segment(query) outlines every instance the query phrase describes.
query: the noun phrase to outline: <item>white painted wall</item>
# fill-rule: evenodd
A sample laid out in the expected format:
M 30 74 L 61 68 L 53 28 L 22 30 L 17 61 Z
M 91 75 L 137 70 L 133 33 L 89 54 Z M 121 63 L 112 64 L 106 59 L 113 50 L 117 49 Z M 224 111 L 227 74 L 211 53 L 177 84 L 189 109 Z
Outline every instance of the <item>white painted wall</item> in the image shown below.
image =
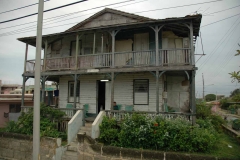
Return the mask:
M 148 72 L 143 72 L 141 73 L 121 73 L 116 77 L 114 85 L 114 99 L 117 103 L 122 105 L 122 109 L 125 109 L 125 105 L 133 105 L 133 79 L 149 79 L 149 105 L 134 105 L 134 110 L 139 111 L 156 111 L 156 81 L 154 76 Z M 81 75 L 79 81 L 80 79 L 80 101 L 79 106 L 83 106 L 85 104 L 89 104 L 89 113 L 96 113 L 96 88 L 97 80 L 100 80 L 104 78 L 104 75 Z M 60 108 L 65 108 L 67 103 L 68 89 L 68 81 L 73 81 L 73 78 L 69 76 L 63 76 L 60 78 L 59 89 L 59 104 Z M 160 78 L 159 86 L 159 105 L 161 111 L 163 86 L 162 78 Z M 110 92 L 111 90 L 110 85 L 106 85 L 106 98 L 106 102 L 110 103 L 110 99 L 111 95 Z M 110 109 L 110 105 L 106 105 L 106 109 Z
M 69 145 L 71 141 L 72 142 L 74 138 L 78 132 L 81 127 L 83 126 L 83 117 L 84 115 L 82 110 L 78 110 L 68 123 L 67 137 L 68 143 Z
M 100 112 L 92 124 L 92 128 L 91 137 L 94 139 L 98 138 L 100 134 L 100 131 L 99 126 L 102 122 L 103 118 L 106 114 L 106 112 L 104 111 L 100 111 Z
M 186 76 L 169 76 L 168 74 L 167 79 L 167 96 L 168 100 L 167 104 L 171 107 L 178 111 L 187 112 L 189 111 L 189 82 L 186 78 Z

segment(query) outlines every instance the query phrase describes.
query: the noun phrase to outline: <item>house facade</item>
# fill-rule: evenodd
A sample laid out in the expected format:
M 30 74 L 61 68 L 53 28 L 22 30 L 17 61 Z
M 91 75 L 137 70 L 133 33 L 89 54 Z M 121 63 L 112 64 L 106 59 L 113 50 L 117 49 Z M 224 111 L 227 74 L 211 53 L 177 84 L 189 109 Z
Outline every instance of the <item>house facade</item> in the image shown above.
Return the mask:
M 44 57 L 41 61 L 41 76 L 43 89 L 46 80 L 58 83 L 59 91 L 59 108 L 65 108 L 70 102 L 75 107 L 81 107 L 87 103 L 89 107 L 89 113 L 98 114 L 101 109 L 110 110 L 114 101 L 123 109 L 128 106 L 132 106 L 135 111 L 147 111 L 164 112 L 170 109 L 180 113 L 190 113 L 194 114 L 196 110 L 195 103 L 195 73 L 194 44 L 198 36 L 202 15 L 196 15 L 188 16 L 177 18 L 159 19 L 152 19 L 112 9 L 106 8 L 63 32 L 43 36 L 42 48 L 44 49 Z M 35 60 L 27 60 L 28 45 L 36 46 L 36 37 L 26 37 L 17 39 L 26 43 L 25 62 L 23 77 L 23 87 L 28 78 L 34 78 Z

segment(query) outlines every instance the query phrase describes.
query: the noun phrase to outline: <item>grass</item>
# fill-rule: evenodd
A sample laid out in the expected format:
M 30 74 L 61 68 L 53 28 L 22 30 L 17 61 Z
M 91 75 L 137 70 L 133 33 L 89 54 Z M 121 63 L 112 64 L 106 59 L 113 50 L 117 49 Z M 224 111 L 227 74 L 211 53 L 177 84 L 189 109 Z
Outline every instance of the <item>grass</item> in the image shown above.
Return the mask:
M 238 160 L 240 159 L 240 153 L 239 155 L 240 149 L 240 145 L 237 141 L 237 140 L 224 133 L 221 133 L 218 138 L 218 142 L 215 148 L 209 155 L 215 156 L 221 158 L 235 159 Z M 228 146 L 232 146 L 232 148 L 230 147 Z

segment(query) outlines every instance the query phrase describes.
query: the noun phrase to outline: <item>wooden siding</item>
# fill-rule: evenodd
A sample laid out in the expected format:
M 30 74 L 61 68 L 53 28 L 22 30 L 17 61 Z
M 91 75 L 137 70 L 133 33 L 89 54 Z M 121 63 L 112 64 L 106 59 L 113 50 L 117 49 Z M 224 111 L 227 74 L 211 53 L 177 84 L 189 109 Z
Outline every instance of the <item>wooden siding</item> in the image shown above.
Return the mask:
M 168 106 L 173 107 L 175 110 L 185 112 L 189 112 L 189 91 L 189 82 L 186 78 L 186 76 L 167 76 L 167 90 Z
M 114 85 L 114 99 L 117 103 L 122 105 L 122 109 L 124 109 L 126 105 L 133 105 L 133 80 L 136 79 L 149 79 L 149 105 L 134 105 L 134 110 L 139 111 L 156 111 L 156 80 L 154 76 L 148 72 L 145 72 L 141 73 L 124 73 L 117 75 Z M 96 81 L 104 78 L 104 75 L 82 75 L 79 80 L 80 80 L 80 103 L 76 105 L 78 105 L 82 107 L 85 103 L 89 104 L 89 113 L 96 113 Z M 68 81 L 70 81 L 74 78 L 68 76 L 64 76 L 60 78 L 59 89 L 59 104 L 60 108 L 65 108 L 67 103 L 68 89 Z M 159 103 L 160 109 L 161 111 L 162 101 L 162 91 L 163 86 L 162 79 L 161 77 L 159 84 L 160 84 L 159 91 Z M 106 95 L 109 95 L 110 88 L 106 87 L 107 91 Z M 106 102 L 110 102 L 109 96 L 106 97 Z M 106 109 L 110 109 L 110 105 L 106 105 Z

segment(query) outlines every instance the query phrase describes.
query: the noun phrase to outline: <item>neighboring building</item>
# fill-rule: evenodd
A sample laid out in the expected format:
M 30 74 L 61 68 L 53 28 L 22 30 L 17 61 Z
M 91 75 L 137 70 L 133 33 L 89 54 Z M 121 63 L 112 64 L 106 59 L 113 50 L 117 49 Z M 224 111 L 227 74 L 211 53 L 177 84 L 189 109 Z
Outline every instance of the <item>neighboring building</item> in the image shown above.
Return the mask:
M 0 129 L 2 126 L 3 128 L 6 123 L 7 122 L 11 120 L 16 121 L 20 115 L 21 113 L 21 105 L 22 95 L 20 94 L 0 94 Z M 25 95 L 25 105 L 28 106 L 33 106 L 32 95 Z
M 168 105 L 176 111 L 187 113 L 195 113 L 195 70 L 194 45 L 198 36 L 202 15 L 189 15 L 184 17 L 163 19 L 157 20 L 120 11 L 106 8 L 63 32 L 43 36 L 42 48 L 45 49 L 41 70 L 41 75 L 43 83 L 47 80 L 59 83 L 59 108 L 65 108 L 69 102 L 76 106 L 89 105 L 89 113 L 93 113 L 98 114 L 101 108 L 110 110 L 114 100 L 123 107 L 127 106 L 133 106 L 135 111 L 165 111 Z M 24 69 L 23 77 L 25 82 L 30 77 L 34 78 L 35 60 L 27 60 L 27 53 L 26 55 L 26 65 Z M 26 37 L 17 39 L 26 43 L 26 52 L 29 45 L 35 46 L 36 42 L 36 37 Z
M 1 94 L 11 94 L 11 91 L 13 94 L 13 91 L 17 89 L 21 89 L 21 85 L 15 84 L 2 84 L 1 80 L 0 83 L 0 90 Z M 21 93 L 16 93 L 19 94 Z

